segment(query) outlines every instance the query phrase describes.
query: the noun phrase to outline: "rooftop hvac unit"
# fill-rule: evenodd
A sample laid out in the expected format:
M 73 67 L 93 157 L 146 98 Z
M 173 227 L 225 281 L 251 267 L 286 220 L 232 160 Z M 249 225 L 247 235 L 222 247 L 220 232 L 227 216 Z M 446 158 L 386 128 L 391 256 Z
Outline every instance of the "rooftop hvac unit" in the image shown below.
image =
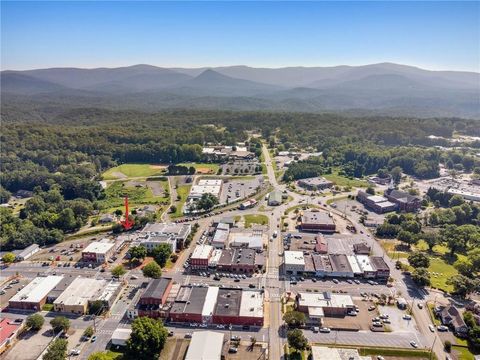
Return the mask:
M 229 308 L 229 304 L 225 304 L 225 308 Z
M 250 307 L 250 311 L 253 312 L 254 310 L 253 306 L 251 309 Z

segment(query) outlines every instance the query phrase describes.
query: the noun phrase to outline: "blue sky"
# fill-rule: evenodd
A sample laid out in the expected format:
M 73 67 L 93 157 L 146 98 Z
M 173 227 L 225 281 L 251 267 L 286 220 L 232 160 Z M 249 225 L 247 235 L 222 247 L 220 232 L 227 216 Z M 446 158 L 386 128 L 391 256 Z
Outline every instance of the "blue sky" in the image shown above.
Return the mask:
M 25 69 L 63 66 L 88 67 L 112 67 L 144 63 L 161 66 L 193 67 L 243 64 L 262 67 L 356 65 L 389 61 L 432 69 L 480 71 L 480 2 L 365 2 L 146 2 L 75 2 L 71 1 L 37 2 L 16 1 L 8 2 L 2 0 L 1 7 L 1 69 Z

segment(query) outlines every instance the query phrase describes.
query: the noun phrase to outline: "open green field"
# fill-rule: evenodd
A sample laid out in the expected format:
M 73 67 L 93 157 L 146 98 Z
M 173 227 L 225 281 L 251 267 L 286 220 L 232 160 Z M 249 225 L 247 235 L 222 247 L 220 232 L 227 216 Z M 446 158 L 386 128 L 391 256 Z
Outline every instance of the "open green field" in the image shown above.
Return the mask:
M 181 199 L 179 201 L 175 201 L 176 211 L 169 216 L 172 218 L 177 218 L 183 216 L 183 207 L 185 203 L 190 191 L 191 185 L 179 185 L 176 190 L 177 194 L 178 195 L 179 195 Z
M 106 196 L 105 199 L 99 201 L 100 209 L 112 212 L 117 209 L 123 209 L 125 196 L 129 196 L 129 203 L 132 208 L 136 206 L 151 204 L 158 204 L 168 202 L 170 197 L 166 196 L 154 196 L 152 190 L 146 186 L 133 186 L 127 185 L 128 181 L 117 181 L 110 184 L 105 191 Z M 169 188 L 167 180 L 161 180 L 157 182 L 160 183 L 167 195 Z
M 268 223 L 268 218 L 266 215 L 258 214 L 256 215 L 244 215 L 245 225 L 246 228 L 248 228 L 252 226 L 254 224 L 267 225 Z
M 164 175 L 164 166 L 153 165 L 149 164 L 123 164 L 116 167 L 110 169 L 104 172 L 102 176 L 104 180 L 115 180 L 130 177 L 147 177 L 151 176 Z
M 459 346 L 452 345 L 452 351 L 458 354 L 458 360 L 474 360 L 475 358 L 468 348 Z
M 197 173 L 210 174 L 217 174 L 217 173 L 219 169 L 219 165 L 214 163 L 181 163 L 176 165 L 179 165 L 177 166 L 194 167 Z
M 329 180 L 335 183 L 335 185 L 343 187 L 349 186 L 352 187 L 368 187 L 368 182 L 364 180 L 350 179 L 346 177 L 339 175 L 337 169 L 334 169 L 332 173 L 333 174 L 326 174 L 321 176 L 325 177 L 328 181 Z

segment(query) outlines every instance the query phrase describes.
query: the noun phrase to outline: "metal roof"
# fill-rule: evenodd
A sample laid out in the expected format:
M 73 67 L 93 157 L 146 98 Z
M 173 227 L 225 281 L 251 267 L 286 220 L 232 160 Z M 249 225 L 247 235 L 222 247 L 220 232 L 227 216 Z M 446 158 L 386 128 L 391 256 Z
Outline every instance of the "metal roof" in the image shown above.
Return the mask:
M 63 276 L 48 276 L 46 277 L 38 277 L 34 279 L 26 286 L 19 292 L 13 296 L 10 300 L 10 302 L 39 302 L 45 298 L 51 290 L 53 290 L 57 285 L 63 278 Z
M 185 360 L 220 360 L 222 353 L 224 338 L 224 334 L 219 332 L 207 331 L 195 331 L 192 336 L 188 350 L 186 355 Z

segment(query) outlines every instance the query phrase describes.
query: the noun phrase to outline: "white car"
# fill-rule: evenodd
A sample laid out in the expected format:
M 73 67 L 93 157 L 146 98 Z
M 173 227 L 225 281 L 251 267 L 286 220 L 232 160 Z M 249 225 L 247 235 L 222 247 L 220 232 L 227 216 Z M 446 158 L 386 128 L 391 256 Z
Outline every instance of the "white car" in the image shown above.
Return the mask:
M 434 332 L 435 330 L 435 328 L 433 324 L 431 324 L 428 326 L 431 332 Z
M 324 328 L 320 328 L 319 332 L 324 333 L 330 333 L 331 331 L 331 329 L 326 327 L 322 327 Z
M 438 327 L 437 325 L 437 330 L 443 332 L 444 332 L 448 331 L 448 327 L 443 325 L 439 325 Z
M 414 341 L 412 341 L 414 340 L 410 341 L 410 345 L 415 348 L 418 348 L 418 344 Z
M 80 355 L 80 350 L 78 349 L 73 349 L 70 351 L 70 355 L 72 356 L 76 356 Z
M 403 314 L 403 319 L 406 320 L 411 320 L 412 319 L 411 315 L 405 314 L 404 316 Z

